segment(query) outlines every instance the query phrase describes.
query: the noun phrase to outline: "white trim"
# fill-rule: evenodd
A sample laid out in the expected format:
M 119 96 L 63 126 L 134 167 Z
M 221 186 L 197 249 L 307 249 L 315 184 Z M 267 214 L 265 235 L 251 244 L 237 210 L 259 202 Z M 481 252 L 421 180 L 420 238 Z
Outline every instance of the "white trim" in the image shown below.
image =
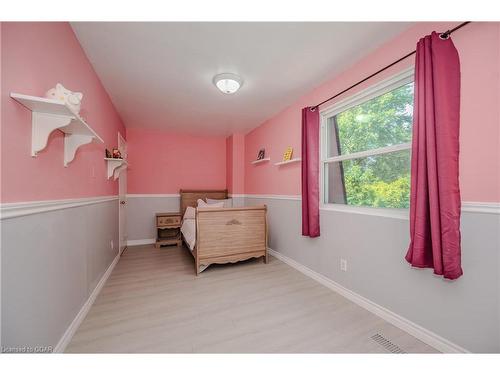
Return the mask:
M 126 243 L 127 247 L 130 246 L 146 245 L 150 244 L 154 244 L 156 241 L 155 237 L 151 239 L 143 239 L 131 240 L 127 240 Z
M 179 198 L 180 196 L 180 194 L 127 194 L 126 197 L 129 198 Z
M 393 218 L 407 220 L 409 220 L 409 209 L 385 208 L 372 207 L 358 206 L 353 206 L 341 204 L 325 204 L 320 206 L 320 211 L 332 211 L 366 215 Z
M 495 214 L 500 215 L 500 203 L 496 202 L 477 202 L 463 201 L 462 204 L 462 212 L 481 213 L 491 214 Z
M 408 220 L 409 218 L 409 209 L 380 208 L 359 206 L 354 206 L 339 204 L 325 204 L 320 206 L 320 210 L 325 211 L 332 211 L 352 213 L 403 219 Z M 500 203 L 494 202 L 478 202 L 462 201 L 462 212 L 473 213 L 500 214 Z M 290 200 L 301 200 L 301 195 L 276 195 L 254 194 L 239 194 L 231 196 L 233 197 L 255 199 L 267 199 Z
M 361 158 L 395 152 L 405 150 L 409 150 L 412 146 L 411 142 L 407 142 L 409 143 L 404 143 L 395 145 L 387 146 L 375 149 L 368 150 L 354 153 L 331 157 L 325 159 L 321 161 L 324 163 L 330 163 Z
M 246 198 L 255 199 L 269 199 L 288 200 L 301 200 L 301 196 L 299 195 L 269 195 L 251 194 L 247 194 L 243 196 Z
M 413 65 L 398 73 L 375 83 L 369 87 L 354 94 L 344 99 L 334 103 L 320 110 L 320 116 L 331 117 L 351 107 L 352 107 L 381 95 L 399 87 L 414 81 L 414 74 L 415 68 Z
M 228 196 L 230 198 L 244 198 L 247 196 L 244 194 L 233 194 L 229 193 Z
M 5 203 L 0 205 L 1 220 L 34 214 L 82 206 L 100 203 L 113 200 L 118 200 L 118 196 L 105 196 L 56 200 L 33 201 L 25 202 Z
M 408 220 L 408 209 L 377 208 L 373 207 L 353 206 L 338 204 L 324 204 L 320 206 L 320 210 L 327 211 L 334 211 L 368 215 L 403 219 Z M 462 201 L 462 212 L 475 213 L 500 214 L 500 203 L 494 202 L 478 202 Z M 287 195 L 255 194 L 228 194 L 229 197 L 234 198 L 265 199 L 290 200 L 298 201 L 302 200 L 300 195 Z M 127 198 L 179 198 L 180 194 L 127 194 Z
M 268 248 L 269 254 L 273 256 L 330 289 L 388 322 L 436 349 L 444 353 L 468 353 L 469 351 L 425 328 L 397 314 L 350 290 L 286 256 L 272 249 Z
M 69 343 L 90 310 L 95 300 L 99 294 L 120 258 L 118 254 L 105 272 L 87 300 L 82 307 L 57 344 L 54 349 L 54 353 L 63 353 Z
M 325 204 L 328 200 L 327 192 L 325 189 L 325 176 L 324 165 L 328 162 L 352 159 L 354 154 L 346 155 L 344 159 L 339 159 L 343 157 L 328 158 L 327 151 L 327 142 L 328 118 L 359 104 L 374 98 L 413 81 L 414 79 L 414 66 L 411 66 L 386 79 L 377 82 L 371 86 L 352 95 L 344 99 L 334 103 L 320 111 L 320 138 L 319 142 L 320 178 L 320 204 Z M 366 154 L 362 156 L 368 156 L 375 150 L 368 150 L 357 153 L 359 158 L 363 154 Z
M 346 205 L 342 204 L 324 204 L 320 206 L 320 211 L 333 211 L 367 215 L 409 220 L 409 209 L 384 208 Z M 490 202 L 473 202 L 463 201 L 461 205 L 461 211 L 464 213 L 474 213 L 493 214 L 500 215 L 500 203 Z
M 273 199 L 294 200 L 301 200 L 301 195 L 271 195 L 249 194 L 230 194 L 229 192 L 228 197 L 233 198 L 244 198 L 267 199 Z M 181 194 L 127 194 L 127 198 L 179 198 Z

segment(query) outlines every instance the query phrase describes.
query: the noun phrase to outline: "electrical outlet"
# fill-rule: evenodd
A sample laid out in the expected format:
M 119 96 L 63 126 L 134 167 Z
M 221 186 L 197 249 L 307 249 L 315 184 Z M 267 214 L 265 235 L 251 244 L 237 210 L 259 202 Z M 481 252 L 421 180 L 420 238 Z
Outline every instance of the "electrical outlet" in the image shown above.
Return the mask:
M 341 271 L 346 272 L 347 270 L 347 260 L 342 258 L 340 260 L 340 267 Z
M 112 239 L 110 242 L 110 246 L 113 251 L 114 248 L 114 242 Z

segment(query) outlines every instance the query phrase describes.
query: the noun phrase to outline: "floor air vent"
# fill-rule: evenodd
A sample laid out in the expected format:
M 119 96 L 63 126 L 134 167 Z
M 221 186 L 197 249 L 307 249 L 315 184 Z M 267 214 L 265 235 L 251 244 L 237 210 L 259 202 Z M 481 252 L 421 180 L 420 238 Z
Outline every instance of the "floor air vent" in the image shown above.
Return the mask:
M 387 350 L 388 352 L 392 353 L 405 354 L 406 352 L 401 349 L 401 348 L 394 344 L 383 336 L 379 334 L 375 334 L 370 338 L 372 339 Z

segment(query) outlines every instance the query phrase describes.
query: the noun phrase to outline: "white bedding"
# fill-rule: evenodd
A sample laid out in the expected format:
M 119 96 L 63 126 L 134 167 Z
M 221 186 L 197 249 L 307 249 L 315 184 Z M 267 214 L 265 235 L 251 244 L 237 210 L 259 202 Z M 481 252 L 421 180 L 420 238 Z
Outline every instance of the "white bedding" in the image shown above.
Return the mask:
M 196 236 L 195 210 L 193 207 L 188 206 L 185 211 L 183 219 L 183 223 L 181 227 L 181 232 L 191 251 L 193 251 L 195 246 Z M 201 199 L 198 199 L 198 207 L 224 207 L 224 200 L 221 200 L 216 203 L 212 204 L 207 203 Z
M 181 227 L 181 231 L 183 235 L 185 240 L 189 247 L 192 252 L 194 249 L 196 237 L 196 226 L 195 219 L 185 218 Z

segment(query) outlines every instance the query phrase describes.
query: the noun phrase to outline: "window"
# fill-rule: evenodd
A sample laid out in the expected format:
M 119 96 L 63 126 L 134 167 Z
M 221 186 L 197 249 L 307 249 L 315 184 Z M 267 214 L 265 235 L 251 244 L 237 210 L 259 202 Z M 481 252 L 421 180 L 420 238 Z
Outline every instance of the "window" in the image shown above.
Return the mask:
M 398 76 L 383 82 L 322 112 L 322 158 L 323 202 L 327 204 L 342 204 L 352 206 L 359 206 L 397 208 L 408 208 L 410 191 L 410 157 L 413 109 L 413 69 Z

